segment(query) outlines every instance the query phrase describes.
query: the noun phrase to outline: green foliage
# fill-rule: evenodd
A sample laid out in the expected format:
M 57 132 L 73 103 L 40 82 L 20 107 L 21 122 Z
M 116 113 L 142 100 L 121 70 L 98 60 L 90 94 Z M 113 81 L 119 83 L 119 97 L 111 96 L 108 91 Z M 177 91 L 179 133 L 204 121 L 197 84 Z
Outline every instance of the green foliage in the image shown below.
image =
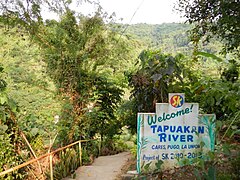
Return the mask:
M 238 17 L 240 16 L 240 9 L 239 2 L 235 0 L 227 0 L 229 1 L 221 0 L 212 1 L 206 0 L 195 0 L 191 1 L 185 0 L 179 0 L 179 4 L 178 9 L 183 12 L 185 17 L 186 17 L 188 22 L 196 25 L 192 32 L 193 38 L 194 41 L 198 41 L 201 37 L 205 36 L 207 41 L 208 41 L 210 37 L 216 36 L 221 39 L 225 46 L 225 52 L 234 50 L 238 50 L 239 45 L 240 41 L 239 33 L 239 26 L 240 22 Z
M 138 110 L 137 105 L 136 99 L 131 99 L 133 100 L 127 100 L 123 101 L 123 102 L 119 107 L 117 111 L 118 118 L 122 120 L 123 120 L 122 124 L 130 128 L 132 134 L 136 133 L 137 126 L 136 122 Z
M 231 161 L 230 161 L 233 168 L 233 171 L 232 178 L 237 180 L 238 179 L 240 178 L 240 172 L 239 174 L 240 170 L 240 154 L 239 151 L 236 158 L 232 158 Z
M 222 119 L 226 120 L 233 116 L 235 112 L 238 112 L 240 108 L 239 103 L 240 102 L 239 95 L 240 90 L 239 87 L 239 82 L 238 78 L 239 74 L 239 69 L 238 64 L 234 61 L 229 63 L 225 64 L 224 63 L 225 67 L 221 75 L 209 77 L 209 75 L 202 75 L 198 77 L 198 81 L 191 82 L 190 88 L 193 94 L 192 93 L 193 100 L 200 103 L 200 106 L 205 113 L 210 113 L 214 112 L 217 116 L 217 119 Z M 210 71 L 208 70 L 205 72 L 207 73 Z
M 137 149 L 136 144 L 133 143 L 136 142 L 136 135 L 132 135 L 130 130 L 126 127 L 123 127 L 122 130 L 121 134 L 117 135 L 116 134 L 113 138 L 114 142 L 114 148 L 116 152 L 121 152 L 130 150 L 133 154 L 135 158 L 136 155 L 136 151 Z
M 201 180 L 202 179 L 210 180 L 215 179 L 238 179 L 239 171 L 239 167 L 237 164 L 239 160 L 239 153 L 237 145 L 236 146 L 232 144 L 232 140 L 231 138 L 230 142 L 225 141 L 227 140 L 225 136 L 223 135 L 222 137 L 222 128 L 224 123 L 221 121 L 217 121 L 216 124 L 216 137 L 217 137 L 215 146 L 213 150 L 208 152 L 205 152 L 200 156 L 194 159 L 190 160 L 186 158 L 183 163 L 185 165 L 190 165 L 193 169 L 193 173 L 197 179 Z M 186 167 L 186 169 L 183 167 L 184 172 L 188 168 L 190 167 Z M 204 143 L 202 143 L 202 147 L 204 147 Z M 226 133 L 228 130 L 227 128 Z
M 119 35 L 109 29 L 105 24 L 103 19 L 106 15 L 99 11 L 92 17 L 77 16 L 69 7 L 71 1 L 63 1 L 59 3 L 53 1 L 46 3 L 49 8 L 59 11 L 60 21 L 50 20 L 43 22 L 39 13 L 42 1 L 31 1 L 26 4 L 13 1 L 14 6 L 12 8 L 5 3 L 1 3 L 3 14 L 1 17 L 4 22 L 15 20 L 17 24 L 21 25 L 31 36 L 33 42 L 38 44 L 41 48 L 41 54 L 46 64 L 47 72 L 54 81 L 60 94 L 67 104 L 66 106 L 70 106 L 72 112 L 67 112 L 63 109 L 61 116 L 62 121 L 66 121 L 66 123 L 62 122 L 63 132 L 59 137 L 69 137 L 65 142 L 70 142 L 82 136 L 86 136 L 86 127 L 83 127 L 88 123 L 83 123 L 83 116 L 86 112 L 87 107 L 94 97 L 94 82 L 95 76 L 100 77 L 105 77 L 112 82 L 124 85 L 123 67 L 127 67 L 132 62 L 128 59 L 130 50 L 127 46 L 125 39 L 121 39 Z M 102 112 L 102 118 L 107 117 L 112 112 Z M 67 136 L 65 136 L 67 131 L 70 131 Z M 64 128 L 65 124 L 70 126 Z M 29 11 L 26 11 L 26 6 Z
M 224 134 L 223 135 L 222 139 L 226 136 L 232 138 L 233 138 L 239 134 L 240 130 L 239 131 L 240 123 L 240 111 L 235 112 L 228 120 L 227 118 L 226 124 L 228 127 Z
M 46 23 L 44 40 L 38 38 L 40 45 L 44 48 L 43 53 L 46 62 L 49 75 L 53 78 L 61 94 L 65 100 L 66 104 L 63 109 L 60 135 L 59 137 L 64 139 L 65 142 L 71 142 L 81 136 L 88 137 L 92 137 L 97 133 L 111 137 L 117 132 L 121 124 L 117 123 L 114 113 L 121 98 L 122 91 L 115 83 L 123 84 L 123 75 L 118 75 L 124 71 L 120 67 L 119 58 L 127 58 L 123 56 L 113 57 L 117 54 L 125 52 L 127 57 L 128 51 L 123 41 L 117 41 L 117 35 L 109 30 L 105 25 L 101 16 L 97 13 L 93 18 L 81 17 L 78 25 L 77 19 L 72 11 L 68 10 L 61 18 L 60 22 L 50 21 Z M 91 115 L 88 112 L 88 106 L 92 104 L 93 108 Z M 112 78 L 112 75 L 116 75 L 116 78 Z M 68 137 L 68 140 L 63 138 Z M 97 120 L 90 120 L 93 118 Z
M 204 52 L 198 52 L 200 51 L 196 52 L 195 56 L 196 55 L 200 55 L 206 57 L 211 58 L 220 62 L 221 62 L 224 60 L 220 58 L 213 54 L 208 53 Z
M 192 84 L 197 83 L 198 79 L 198 73 L 194 71 L 192 66 L 191 68 L 191 61 L 187 61 L 182 54 L 179 54 L 174 57 L 169 54 L 164 54 L 159 50 L 144 50 L 139 56 L 139 67 L 137 71 L 133 73 L 130 73 L 126 76 L 129 80 L 129 84 L 132 89 L 130 98 L 132 99 L 124 103 L 121 107 L 119 111 L 121 112 L 126 111 L 121 116 L 130 127 L 134 131 L 132 132 L 136 131 L 136 116 L 137 112 L 154 112 L 155 108 L 155 103 L 168 102 L 168 92 L 184 92 L 187 98 L 191 99 L 194 95 L 192 89 Z
M 111 138 L 112 139 L 108 138 L 103 139 L 102 144 L 101 154 L 104 155 L 114 154 L 130 150 L 135 157 L 137 149 L 136 144 L 133 143 L 136 142 L 136 135 L 132 135 L 130 130 L 126 127 L 123 127 L 121 133 L 120 135 L 120 133 Z
M 222 79 L 227 81 L 230 82 L 234 83 L 237 82 L 238 78 L 239 78 L 240 70 L 239 68 L 240 64 L 238 64 L 235 60 L 231 60 L 233 61 L 230 61 L 229 66 L 226 68 L 224 70 L 222 74 Z
M 53 173 L 54 179 L 63 179 L 63 178 L 71 175 L 79 166 L 79 157 L 77 153 L 74 149 L 70 148 L 72 149 L 66 149 L 65 151 L 61 151 L 59 155 L 59 159 L 57 163 L 53 165 Z M 47 179 L 50 179 L 50 172 L 48 172 L 46 173 Z
M 206 180 L 215 180 L 216 178 L 216 167 L 215 167 L 211 165 L 209 165 L 211 166 L 206 169 L 208 170 L 202 169 L 200 170 L 196 168 L 194 168 L 194 175 L 196 176 L 197 180 L 205 179 Z M 203 164 L 205 164 L 204 161 Z
M 22 143 L 20 138 L 19 131 L 16 120 L 17 105 L 15 103 L 11 98 L 9 98 L 6 92 L 6 83 L 2 78 L 2 73 L 3 69 L 1 65 L 0 70 L 0 77 L 1 81 L 0 88 L 0 138 L 0 170 L 1 172 L 8 169 L 13 167 L 22 163 L 23 161 L 20 154 L 19 154 Z M 25 175 L 24 169 L 22 169 L 14 172 L 10 174 L 8 174 L 0 178 L 1 179 L 24 179 Z
M 126 36 L 130 38 L 137 38 L 144 45 L 143 48 L 148 48 L 161 49 L 163 53 L 170 53 L 174 55 L 181 53 L 188 56 L 191 56 L 193 51 L 195 47 L 194 43 L 191 42 L 191 35 L 190 31 L 193 26 L 187 23 L 166 23 L 168 24 L 163 23 L 163 24 L 152 25 L 148 24 L 141 24 L 129 25 L 126 31 Z M 222 45 L 217 38 L 213 38 L 211 42 L 199 42 L 198 47 L 199 51 L 215 54 L 219 52 L 222 46 Z
M 18 22 L 28 31 L 34 43 L 38 43 L 42 51 L 34 50 L 34 53 L 40 53 L 39 59 L 42 57 L 44 62 L 38 61 L 38 63 L 42 63 L 55 84 L 59 93 L 59 99 L 64 99 L 58 104 L 54 104 L 51 106 L 61 105 L 55 108 L 60 116 L 60 121 L 58 125 L 53 124 L 53 118 L 55 111 L 51 114 L 48 110 L 52 107 L 43 103 L 39 105 L 38 103 L 50 100 L 49 105 L 56 100 L 54 94 L 55 88 L 48 88 L 53 91 L 53 95 L 46 97 L 48 93 L 41 90 L 36 91 L 35 87 L 43 87 L 43 89 L 47 89 L 49 85 L 53 85 L 48 78 L 45 82 L 38 70 L 42 71 L 39 65 L 32 71 L 32 65 L 28 64 L 31 60 L 35 66 L 35 61 L 27 56 L 30 53 L 24 53 L 21 49 L 28 49 L 28 44 L 21 41 L 12 50 L 8 55 L 8 49 L 3 51 L 11 61 L 10 71 L 12 75 L 9 81 L 14 88 L 19 89 L 23 87 L 31 92 L 31 96 L 28 97 L 26 102 L 19 98 L 26 97 L 26 91 L 13 91 L 15 96 L 19 101 L 23 110 L 20 117 L 25 120 L 21 122 L 21 126 L 24 130 L 29 132 L 28 137 L 35 148 L 41 147 L 43 142 L 42 135 L 52 137 L 54 133 L 58 133 L 57 140 L 62 145 L 83 138 L 90 138 L 99 133 L 103 136 L 111 137 L 120 130 L 122 124 L 118 122 L 115 113 L 116 109 L 121 100 L 122 90 L 115 83 L 124 85 L 123 67 L 128 67 L 131 62 L 126 57 L 131 57 L 127 54 L 130 50 L 127 46 L 126 41 L 122 39 L 116 34 L 108 29 L 101 16 L 97 14 L 93 17 L 82 17 L 78 20 L 72 10 L 66 8 L 59 22 L 53 20 L 42 23 L 42 19 L 24 19 L 27 14 L 32 15 L 30 11 L 20 17 L 25 4 L 17 6 L 18 14 L 12 15 L 15 17 L 7 16 L 9 12 L 0 17 L 12 20 L 19 17 Z M 47 107 L 44 115 L 39 111 L 43 106 Z M 91 114 L 88 108 L 92 104 L 93 109 Z M 23 32 L 21 36 L 25 40 L 26 38 Z M 59 108 L 62 108 L 62 113 L 59 114 Z M 31 5 L 38 2 L 32 1 Z M 40 92 L 41 96 L 35 96 Z M 12 60 L 14 58 L 18 59 L 16 61 Z M 20 54 L 25 57 L 17 56 Z M 43 101 L 36 101 L 39 99 Z M 20 62 L 24 59 L 23 63 Z
M 15 115 L 18 120 L 19 128 L 23 131 L 31 145 L 38 155 L 44 152 L 40 152 L 46 144 L 50 137 L 54 136 L 56 127 L 53 121 L 55 115 L 60 114 L 61 102 L 56 95 L 56 89 L 52 81 L 46 73 L 45 64 L 41 59 L 39 48 L 31 42 L 24 32 L 20 28 L 6 29 L 1 25 L 0 34 L 0 42 L 3 44 L 0 49 L 1 54 L 0 58 L 5 70 L 3 75 L 5 78 L 8 85 L 6 91 L 9 97 L 17 103 L 19 112 Z
M 15 134 L 13 133 L 9 134 L 4 131 L 3 128 L 7 129 L 7 126 L 1 125 L 0 128 L 1 128 L 0 133 L 0 142 L 1 140 L 0 146 L 1 150 L 0 151 L 1 155 L 0 156 L 0 170 L 1 172 L 8 169 L 16 166 L 22 163 L 23 163 L 23 159 L 21 157 L 17 152 L 16 147 L 14 147 L 13 142 L 13 137 Z M 15 172 L 1 177 L 0 179 L 24 179 L 26 176 L 26 172 L 25 174 L 24 169 L 22 169 L 15 171 Z
M 83 149 L 85 148 L 87 152 L 87 155 L 88 153 L 90 160 L 91 158 L 91 162 L 93 162 L 94 158 L 99 156 L 100 154 L 100 139 L 98 138 L 97 140 L 93 140 L 86 143 L 83 147 Z
M 115 115 L 115 112 L 118 106 L 121 101 L 121 96 L 123 92 L 120 88 L 116 87 L 113 83 L 109 82 L 107 82 L 107 79 L 103 78 L 97 78 L 94 83 L 96 87 L 95 95 L 97 96 L 95 107 L 98 110 L 94 112 L 95 113 L 95 118 L 92 122 L 94 123 L 90 125 L 93 127 L 91 129 L 96 132 L 95 133 L 99 132 L 99 133 L 102 137 L 107 135 L 110 139 L 111 138 L 117 133 L 122 126 L 120 121 L 117 121 L 117 119 Z
M 168 92 L 171 86 L 178 84 L 182 82 L 181 72 L 179 61 L 183 56 L 179 55 L 175 57 L 168 55 L 163 54 L 159 51 L 143 51 L 139 56 L 140 61 L 141 65 L 138 71 L 130 77 L 130 86 L 133 87 L 132 93 L 132 97 L 134 97 L 138 103 L 138 112 L 154 112 L 155 102 L 167 102 Z
M 215 38 L 213 42 L 203 41 L 201 53 L 195 54 L 204 58 L 189 60 L 176 52 L 180 51 L 189 55 L 194 48 L 190 38 L 197 44 L 202 36 L 210 37 L 208 32 L 212 32 L 225 41 L 226 51 L 239 48 L 238 35 L 238 25 L 232 24 L 239 21 L 233 15 L 238 14 L 237 7 L 233 8 L 235 1 L 226 2 L 221 0 L 215 2 L 199 1 L 188 2 L 184 0 L 179 1 L 186 3 L 191 11 L 189 15 L 189 22 L 199 22 L 192 33 L 192 37 L 188 37 L 188 31 L 192 25 L 171 23 L 173 24 L 151 25 L 142 24 L 129 26 L 127 30 L 128 35 L 117 33 L 122 29 L 116 29 L 114 25 L 106 25 L 100 10 L 92 17 L 77 16 L 69 7 L 70 1 L 49 1 L 47 6 L 59 13 L 60 21 L 50 20 L 43 22 L 40 13 L 41 3 L 46 1 L 36 0 L 24 2 L 10 1 L 0 2 L 1 22 L 10 25 L 17 25 L 21 27 L 7 32 L 1 30 L 0 42 L 4 45 L 1 48 L 1 59 L 7 72 L 6 82 L 0 78 L 0 89 L 1 121 L 0 128 L 3 150 L 0 168 L 10 167 L 12 162 L 18 163 L 22 161 L 16 153 L 19 147 L 12 145 L 21 143 L 17 138 L 18 132 L 15 115 L 17 107 L 11 98 L 17 101 L 21 109 L 18 117 L 20 126 L 27 134 L 34 149 L 41 149 L 44 145 L 46 139 L 57 135 L 55 146 L 67 144 L 76 140 L 93 138 L 100 135 L 102 139 L 102 152 L 115 152 L 124 150 L 129 147 L 125 142 L 130 139 L 126 133 L 124 137 L 116 136 L 121 130 L 122 126 L 126 125 L 134 132 L 136 128 L 136 115 L 138 111 L 145 112 L 154 111 L 156 102 L 167 102 L 167 96 L 169 92 L 184 92 L 189 101 L 199 102 L 203 113 L 216 113 L 218 118 L 225 119 L 229 118 L 239 110 L 239 74 L 238 59 L 227 64 L 216 53 L 221 45 Z M 78 166 L 76 151 L 68 150 L 59 156 L 67 161 L 59 161 L 55 166 L 55 178 L 59 179 L 68 175 Z M 91 155 L 98 156 L 97 144 L 88 143 L 83 149 L 83 159 L 88 163 L 92 161 Z M 215 167 L 211 166 L 207 169 L 201 169 L 201 175 L 207 179 L 216 177 Z M 133 60 L 143 44 L 163 50 L 143 50 L 139 56 L 139 63 L 134 65 Z M 123 95 L 122 87 L 131 89 L 131 101 L 125 101 L 119 108 Z M 60 123 L 53 124 L 53 118 L 56 114 L 60 115 Z M 233 136 L 239 133 L 238 126 L 228 136 Z M 134 39 L 130 33 L 142 39 L 144 43 Z M 228 148 L 223 145 L 222 150 L 225 154 L 229 153 Z M 23 27 L 29 35 L 32 43 L 21 29 Z M 129 78 L 129 88 L 124 78 L 124 74 Z M 160 170 L 162 162 L 158 161 L 155 165 Z M 150 162 L 143 167 L 147 172 L 150 166 Z M 161 52 L 170 52 L 178 55 L 174 56 Z M 209 61 L 208 57 L 220 62 Z M 5 92 L 7 82 L 10 88 Z M 201 168 L 206 166 L 200 162 Z M 197 13 L 203 11 L 206 15 Z M 208 3 L 209 7 L 202 7 Z M 57 90 L 58 96 L 54 95 Z M 192 12 L 194 16 L 190 16 Z
M 209 81 L 203 80 L 198 83 L 198 86 L 196 83 L 196 90 L 202 88 L 201 92 L 197 92 L 199 93 L 195 95 L 195 100 L 200 103 L 200 107 L 202 108 L 204 112 L 208 113 L 215 112 L 218 118 L 223 119 L 224 119 L 231 116 L 235 112 L 239 110 L 239 102 L 240 100 L 238 95 L 239 91 L 238 85 L 227 82 L 223 82 L 220 80 L 215 80 Z
M 179 47 L 188 46 L 189 40 L 186 33 L 190 28 L 191 26 L 186 24 L 174 23 L 166 23 L 158 25 L 143 24 L 139 24 L 129 25 L 125 33 L 141 40 L 146 43 L 145 47 L 149 46 L 158 48 L 162 47 L 163 51 L 165 52 L 165 51 L 173 53 L 173 51 L 177 49 L 180 50 L 181 48 Z

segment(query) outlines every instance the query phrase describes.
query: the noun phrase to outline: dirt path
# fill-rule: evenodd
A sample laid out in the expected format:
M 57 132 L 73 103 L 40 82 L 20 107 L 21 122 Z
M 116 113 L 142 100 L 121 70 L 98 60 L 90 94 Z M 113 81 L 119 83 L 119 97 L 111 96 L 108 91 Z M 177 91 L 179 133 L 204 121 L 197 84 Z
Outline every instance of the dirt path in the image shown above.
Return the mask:
M 77 169 L 76 173 L 76 177 L 75 180 L 114 180 L 118 178 L 120 176 L 118 176 L 121 172 L 121 170 L 126 163 L 130 160 L 131 156 L 132 155 L 128 152 L 124 152 L 115 155 L 107 156 L 101 156 L 96 159 L 95 160 L 93 164 L 89 166 L 83 166 Z M 63 180 L 71 180 L 71 178 L 66 178 Z

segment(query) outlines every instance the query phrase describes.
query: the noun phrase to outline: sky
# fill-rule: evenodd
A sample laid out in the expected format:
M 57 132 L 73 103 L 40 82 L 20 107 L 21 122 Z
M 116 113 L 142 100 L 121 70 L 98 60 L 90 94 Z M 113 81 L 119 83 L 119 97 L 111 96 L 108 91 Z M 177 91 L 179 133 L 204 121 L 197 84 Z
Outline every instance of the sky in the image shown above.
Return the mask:
M 177 14 L 177 12 L 173 10 L 174 4 L 178 1 L 176 0 L 98 0 L 104 11 L 106 11 L 109 15 L 113 13 L 117 14 L 116 15 L 116 22 L 123 23 L 132 24 L 141 23 L 154 24 L 158 24 L 176 22 L 184 22 L 184 19 L 181 19 L 179 14 Z M 71 7 L 73 9 L 78 12 L 80 12 L 84 14 L 84 15 L 93 14 L 96 10 L 96 6 L 92 5 L 83 2 L 83 3 L 77 6 L 77 5 L 73 3 Z
M 173 10 L 174 4 L 178 1 L 176 0 L 99 0 L 99 3 L 108 14 L 112 14 L 114 12 L 116 13 L 117 19 L 124 19 L 121 21 L 119 20 L 118 22 L 130 24 L 143 23 L 154 24 L 158 24 L 174 22 L 182 22 L 185 20 L 180 18 L 180 16 L 177 12 Z M 86 14 L 89 14 L 94 11 L 94 6 L 88 7 L 90 6 L 84 6 L 84 4 L 82 4 L 78 9 Z
M 160 24 L 166 22 L 177 22 L 182 21 L 179 14 L 173 12 L 173 8 L 175 3 L 176 3 L 176 0 L 100 0 L 100 3 L 104 9 L 108 12 L 112 12 L 111 11 L 116 13 L 117 17 L 122 18 L 123 18 L 123 23 L 130 23 L 132 24 L 139 23 Z

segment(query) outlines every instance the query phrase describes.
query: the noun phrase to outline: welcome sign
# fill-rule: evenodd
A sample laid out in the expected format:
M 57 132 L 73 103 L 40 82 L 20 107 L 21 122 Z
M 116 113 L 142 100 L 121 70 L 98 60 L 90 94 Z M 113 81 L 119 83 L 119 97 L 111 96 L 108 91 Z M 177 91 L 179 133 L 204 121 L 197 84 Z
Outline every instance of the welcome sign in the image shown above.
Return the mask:
M 138 113 L 137 126 L 137 131 L 138 135 L 137 140 L 137 169 L 138 173 L 149 172 L 155 171 L 159 169 L 168 169 L 183 165 L 187 158 L 190 162 L 196 158 L 201 158 L 209 151 L 214 150 L 215 135 L 214 131 L 215 127 L 215 114 L 205 115 L 199 115 L 199 107 L 198 103 L 185 103 L 185 95 L 182 93 L 169 93 L 169 103 L 156 103 L 156 113 Z

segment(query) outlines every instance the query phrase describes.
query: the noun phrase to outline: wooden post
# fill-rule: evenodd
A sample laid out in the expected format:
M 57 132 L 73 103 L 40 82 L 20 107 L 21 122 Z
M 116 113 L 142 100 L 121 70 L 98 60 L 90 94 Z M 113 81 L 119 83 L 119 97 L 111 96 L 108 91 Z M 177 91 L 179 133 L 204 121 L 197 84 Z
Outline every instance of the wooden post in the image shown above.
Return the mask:
M 36 160 L 37 158 L 37 157 L 29 142 L 26 137 L 24 133 L 20 130 L 20 135 L 26 143 L 30 150 L 30 151 L 34 157 Z M 43 178 L 43 173 L 41 165 L 39 161 L 37 161 L 41 175 Z
M 54 155 L 50 154 L 50 179 L 53 180 L 53 156 Z
M 101 138 L 99 138 L 99 157 L 101 154 Z
M 80 166 L 82 166 L 82 152 L 81 141 L 79 141 L 79 156 Z

